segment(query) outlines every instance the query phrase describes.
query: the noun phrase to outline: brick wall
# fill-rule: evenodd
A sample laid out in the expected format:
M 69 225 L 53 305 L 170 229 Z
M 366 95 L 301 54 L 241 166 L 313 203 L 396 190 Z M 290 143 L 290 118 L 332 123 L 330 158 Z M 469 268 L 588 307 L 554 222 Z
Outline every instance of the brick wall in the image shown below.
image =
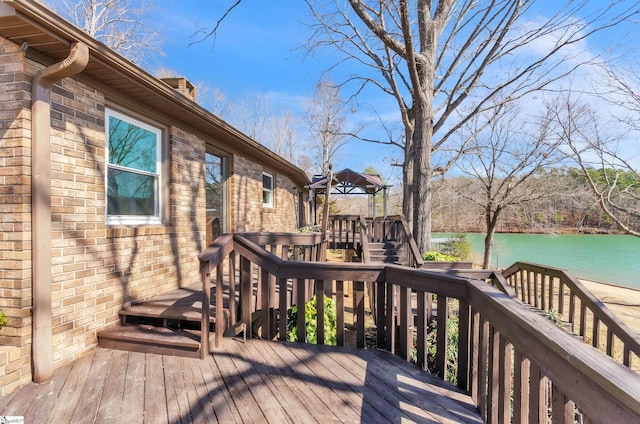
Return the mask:
M 52 110 L 51 114 L 52 292 L 54 360 L 56 368 L 71 361 L 97 345 L 97 331 L 117 323 L 119 310 L 130 301 L 144 299 L 179 286 L 200 282 L 198 254 L 205 246 L 205 198 L 204 175 L 205 141 L 158 118 L 156 123 L 166 129 L 168 189 L 165 193 L 166 218 L 163 225 L 130 228 L 105 226 L 105 136 L 104 131 L 105 97 L 103 93 L 87 84 L 68 78 L 55 84 L 51 92 Z M 31 380 L 31 159 L 31 100 L 31 79 L 42 66 L 25 59 L 18 47 L 0 37 L 0 310 L 9 318 L 9 325 L 0 331 L 0 395 L 5 395 Z M 276 173 L 275 205 L 273 209 L 262 209 L 262 167 L 244 158 L 230 155 L 230 170 L 236 173 L 229 178 L 230 231 L 290 231 L 297 228 L 291 180 Z M 144 115 L 142 107 L 135 112 Z
M 23 63 L 23 56 L 19 47 L 0 38 L 0 309 L 7 317 L 8 325 L 0 330 L 0 395 L 6 394 L 31 380 L 30 352 L 31 348 L 31 275 L 30 262 L 31 242 L 30 155 L 31 147 L 30 138 L 30 77 L 27 73 L 31 67 Z
M 271 231 L 281 231 L 285 232 L 296 231 L 298 224 L 296 209 L 297 198 L 293 192 L 293 182 L 287 177 L 237 155 L 233 159 L 234 172 L 231 178 L 232 182 L 231 196 L 231 213 L 233 224 L 233 231 L 240 232 Z M 272 208 L 266 208 L 262 206 L 263 192 L 262 171 L 268 172 L 273 175 L 275 180 L 274 203 Z

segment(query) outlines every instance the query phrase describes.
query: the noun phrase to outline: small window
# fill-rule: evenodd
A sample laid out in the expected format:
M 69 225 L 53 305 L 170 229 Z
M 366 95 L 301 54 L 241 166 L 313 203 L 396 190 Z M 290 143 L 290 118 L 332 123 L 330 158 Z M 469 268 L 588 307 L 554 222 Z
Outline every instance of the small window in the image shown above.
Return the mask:
M 263 183 L 263 207 L 273 207 L 273 199 L 274 179 L 272 174 L 263 171 L 262 177 Z
M 160 206 L 161 165 L 161 130 L 130 117 L 110 110 L 106 110 L 107 164 L 106 189 L 107 195 L 106 220 L 108 224 L 161 224 Z

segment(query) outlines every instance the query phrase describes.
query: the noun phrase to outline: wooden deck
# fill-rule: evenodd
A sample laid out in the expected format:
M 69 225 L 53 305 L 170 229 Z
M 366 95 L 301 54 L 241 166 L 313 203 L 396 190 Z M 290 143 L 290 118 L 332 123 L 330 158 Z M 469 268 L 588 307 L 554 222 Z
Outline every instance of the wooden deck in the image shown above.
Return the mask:
M 31 383 L 8 396 L 0 399 L 0 416 L 24 416 L 27 423 L 112 423 L 189 423 L 193 422 L 250 423 L 316 422 L 381 423 L 417 422 L 436 423 L 478 423 L 482 422 L 469 397 L 433 376 L 386 352 L 370 350 L 263 341 L 254 339 L 246 342 L 226 338 L 224 345 L 204 360 L 112 350 L 99 348 L 57 371 L 50 381 L 41 385 Z

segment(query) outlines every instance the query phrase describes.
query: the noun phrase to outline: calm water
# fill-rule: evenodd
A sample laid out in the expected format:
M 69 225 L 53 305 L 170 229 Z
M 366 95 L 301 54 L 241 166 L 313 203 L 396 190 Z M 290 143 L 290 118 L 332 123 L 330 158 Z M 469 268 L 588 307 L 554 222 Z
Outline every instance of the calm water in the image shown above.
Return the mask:
M 557 235 L 535 234 L 496 234 L 491 262 L 492 267 L 507 267 L 518 261 L 531 262 L 568 270 L 576 277 L 628 287 L 640 288 L 640 238 L 624 235 Z M 474 262 L 482 263 L 483 245 L 484 234 L 470 233 L 467 238 L 471 243 Z M 446 237 L 450 234 L 434 233 L 432 237 Z

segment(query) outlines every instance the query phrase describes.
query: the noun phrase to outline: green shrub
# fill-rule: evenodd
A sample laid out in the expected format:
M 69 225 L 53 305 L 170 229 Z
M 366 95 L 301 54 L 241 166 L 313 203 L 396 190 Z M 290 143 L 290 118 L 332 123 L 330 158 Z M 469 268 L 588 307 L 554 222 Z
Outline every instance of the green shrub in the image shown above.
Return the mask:
M 6 326 L 8 322 L 4 313 L 0 312 L 0 329 L 5 326 Z
M 471 245 L 467 238 L 467 235 L 463 233 L 457 233 L 451 238 L 446 241 L 443 245 L 442 249 L 442 253 L 456 257 L 460 260 L 468 260 L 471 256 Z
M 459 335 L 459 319 L 456 314 L 448 319 L 447 338 L 447 369 L 446 376 L 438 376 L 453 384 L 457 384 L 458 349 Z M 427 334 L 427 338 L 428 346 L 427 350 L 428 360 L 428 367 L 430 371 L 435 374 L 436 370 L 435 363 L 437 351 L 437 345 L 436 341 L 437 335 L 437 321 L 433 320 L 429 325 L 429 330 Z
M 336 310 L 335 302 L 330 298 L 324 295 L 324 334 L 325 344 L 332 345 L 336 344 L 337 325 Z M 309 301 L 305 303 L 305 320 L 306 334 L 305 343 L 317 344 L 317 302 L 315 294 Z M 297 341 L 297 319 L 298 305 L 295 305 L 287 311 L 288 318 L 287 321 L 287 341 Z
M 558 311 L 553 308 L 550 309 L 546 311 L 545 312 L 545 317 L 551 321 L 557 326 L 563 329 L 563 325 L 562 316 Z
M 461 260 L 457 257 L 450 255 L 449 255 L 435 251 L 429 251 L 424 253 L 423 254 L 423 260 L 428 261 L 452 262 L 458 261 Z

